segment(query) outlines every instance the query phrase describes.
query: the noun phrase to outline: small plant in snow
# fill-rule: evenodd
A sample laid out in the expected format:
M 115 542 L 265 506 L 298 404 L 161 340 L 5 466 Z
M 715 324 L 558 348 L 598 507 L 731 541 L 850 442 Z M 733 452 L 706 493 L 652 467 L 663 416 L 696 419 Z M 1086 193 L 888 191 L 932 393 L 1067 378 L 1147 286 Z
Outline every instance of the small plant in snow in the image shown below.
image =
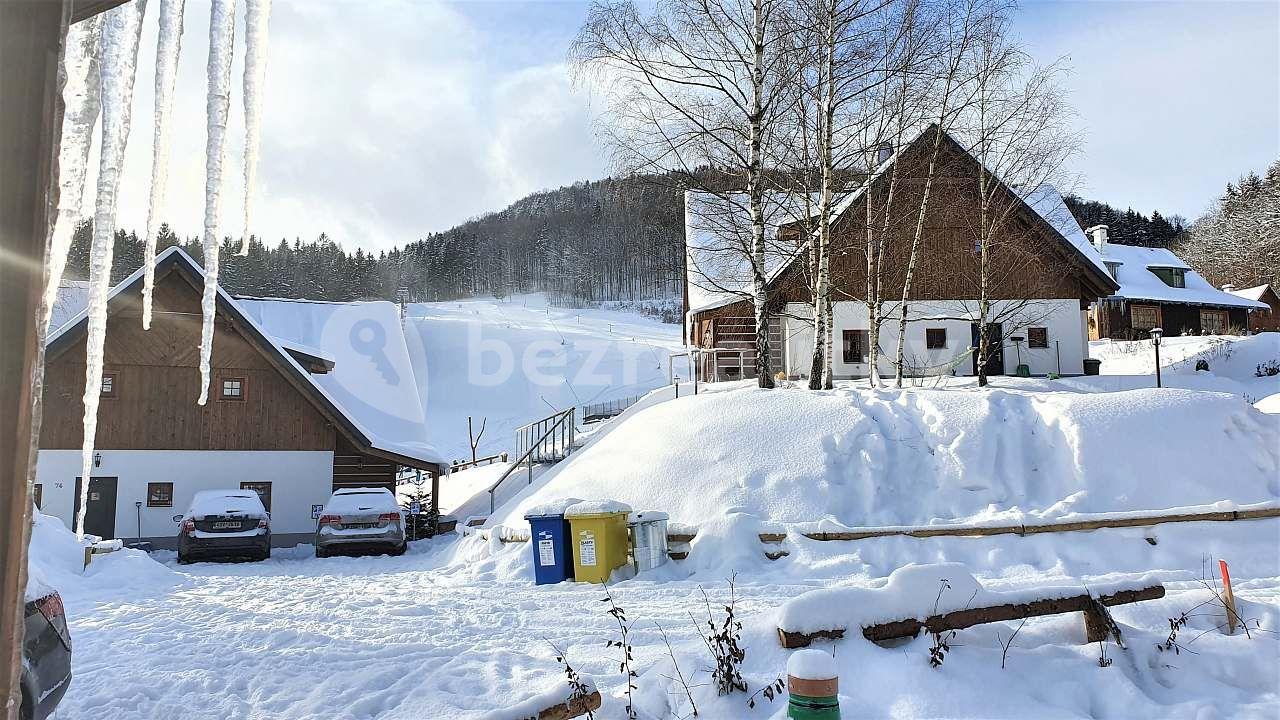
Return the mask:
M 704 589 L 702 589 L 707 615 L 706 622 L 710 630 L 710 634 L 702 632 L 699 624 L 694 621 L 713 658 L 712 679 L 719 695 L 724 696 L 736 691 L 747 692 L 748 687 L 740 672 L 740 667 L 745 657 L 745 652 L 739 644 L 742 624 L 736 617 L 736 598 L 734 577 L 729 580 L 730 598 L 729 604 L 725 606 L 725 617 L 718 623 L 712 611 L 710 601 Z
M 616 604 L 607 585 L 604 586 L 606 597 L 600 601 L 609 603 L 608 614 L 615 619 L 619 627 L 620 635 L 618 640 L 606 640 L 606 648 L 616 647 L 622 652 L 622 658 L 618 671 L 624 675 L 626 686 L 627 705 L 626 709 L 627 717 L 633 719 L 637 717 L 631 692 L 637 688 L 633 681 L 638 675 L 632 668 L 632 646 L 630 642 L 630 630 L 624 610 Z
M 950 650 L 950 643 L 957 633 L 953 630 L 944 633 L 930 630 L 934 641 L 929 650 L 929 662 L 931 666 L 936 668 L 941 666 L 945 660 L 946 653 Z M 940 581 L 940 587 L 935 600 L 933 615 L 937 615 L 940 599 L 943 592 L 952 588 L 949 583 L 944 577 Z
M 594 714 L 588 705 L 588 699 L 594 692 L 594 688 L 582 680 L 578 672 L 568 663 L 566 654 L 553 643 L 548 640 L 556 654 L 555 660 L 561 664 L 570 689 L 570 695 L 567 701 L 567 705 L 571 710 L 579 708 L 585 710 L 587 720 L 594 720 Z M 530 718 L 530 720 L 536 720 L 536 718 Z
M 692 717 L 698 717 L 699 714 L 691 692 L 690 687 L 679 666 L 673 649 L 664 628 L 656 622 L 654 622 L 655 627 L 657 628 L 662 637 L 663 641 L 667 648 L 676 676 L 676 678 L 666 678 L 670 680 L 678 681 L 683 689 L 692 711 Z
M 1104 668 L 1112 665 L 1113 661 L 1112 659 L 1107 657 L 1105 650 L 1105 641 L 1099 641 L 1100 655 L 1098 662 L 1099 666 Z
M 1001 668 L 1005 670 L 1008 652 L 1013 642 L 1017 635 L 1025 625 L 1028 619 L 1024 619 L 1006 641 L 1002 639 L 999 633 L 997 633 L 997 638 L 1002 650 L 1002 655 Z
M 759 689 L 748 698 L 747 704 L 749 708 L 755 708 L 755 697 L 762 696 L 767 700 L 771 702 L 777 697 L 781 696 L 785 687 L 785 681 L 781 678 L 777 678 L 775 681 Z
M 1176 618 L 1169 618 L 1170 632 L 1165 642 L 1156 645 L 1157 649 L 1161 651 L 1167 651 L 1172 650 L 1176 654 L 1180 654 L 1181 650 L 1185 649 L 1177 641 L 1178 632 L 1187 624 L 1189 619 L 1188 612 L 1184 612 Z
M 1268 377 L 1280 375 L 1280 359 L 1274 359 L 1258 365 L 1257 364 L 1255 372 L 1255 377 Z

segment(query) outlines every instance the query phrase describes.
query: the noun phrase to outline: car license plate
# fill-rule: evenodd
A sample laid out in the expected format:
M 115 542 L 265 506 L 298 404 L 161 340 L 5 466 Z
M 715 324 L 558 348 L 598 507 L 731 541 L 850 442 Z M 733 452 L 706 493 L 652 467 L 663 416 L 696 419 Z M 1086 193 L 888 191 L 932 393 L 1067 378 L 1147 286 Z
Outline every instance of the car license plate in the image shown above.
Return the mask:
M 350 529 L 368 529 L 376 527 L 376 523 L 349 523 L 344 525 L 345 528 Z
M 239 529 L 241 525 L 241 522 L 225 521 L 213 522 L 213 529 Z

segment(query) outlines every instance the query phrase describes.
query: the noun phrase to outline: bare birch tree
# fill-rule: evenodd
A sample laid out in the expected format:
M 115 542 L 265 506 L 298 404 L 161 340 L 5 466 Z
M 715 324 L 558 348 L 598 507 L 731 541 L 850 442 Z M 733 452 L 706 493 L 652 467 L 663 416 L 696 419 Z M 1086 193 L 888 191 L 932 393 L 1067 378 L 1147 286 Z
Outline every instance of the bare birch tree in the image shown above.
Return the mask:
M 770 265 L 767 251 L 764 156 L 784 112 L 791 82 L 785 61 L 785 34 L 780 31 L 783 0 L 661 0 L 649 14 L 642 13 L 633 2 L 595 1 L 570 51 L 580 79 L 594 82 L 605 98 L 608 124 L 603 131 L 624 171 L 675 171 L 683 176 L 688 186 L 720 195 L 728 206 L 740 203 L 720 182 L 710 187 L 699 168 L 711 168 L 709 175 L 734 180 L 745 193 L 746 212 L 750 220 L 749 250 L 742 255 L 751 275 L 750 297 L 755 315 L 755 369 L 760 387 L 773 387 L 768 331 L 767 284 Z
M 894 365 L 895 373 L 895 387 L 902 388 L 906 368 L 905 349 L 909 308 L 916 268 L 918 261 L 944 134 L 950 132 L 955 120 L 971 98 L 965 95 L 973 92 L 968 60 L 977 37 L 998 20 L 1005 7 L 1000 0 L 961 0 L 954 2 L 945 0 L 935 6 L 939 14 L 931 19 L 937 31 L 932 37 L 931 70 L 927 79 L 929 98 L 935 109 L 932 115 L 930 155 L 908 256 L 901 298 L 898 308 L 898 334 Z
M 1027 278 L 1045 277 L 1032 267 L 1040 260 L 1010 228 L 1011 221 L 1027 198 L 1033 198 L 1047 186 L 1064 180 L 1066 161 L 1079 149 L 1079 138 L 1068 126 L 1070 111 L 1058 82 L 1063 71 L 1060 65 L 1035 66 L 1025 52 L 1009 41 L 1006 19 L 998 18 L 983 29 L 973 52 L 974 97 L 957 124 L 978 164 L 974 184 L 980 210 L 972 230 L 978 261 L 979 296 L 975 315 L 978 326 L 977 362 L 979 387 L 988 384 L 987 359 L 1003 347 L 992 347 L 991 324 L 1005 322 L 1014 327 L 1024 327 L 1047 315 L 1042 288 L 1027 286 Z M 993 308 L 993 293 L 998 288 L 1004 297 L 998 307 Z

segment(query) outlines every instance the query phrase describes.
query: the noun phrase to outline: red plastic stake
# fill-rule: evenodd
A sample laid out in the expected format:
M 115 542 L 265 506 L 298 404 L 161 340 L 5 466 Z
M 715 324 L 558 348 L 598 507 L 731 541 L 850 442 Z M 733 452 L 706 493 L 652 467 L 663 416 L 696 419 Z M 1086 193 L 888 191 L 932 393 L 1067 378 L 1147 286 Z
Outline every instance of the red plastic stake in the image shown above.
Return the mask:
M 1232 588 L 1228 566 L 1225 560 L 1219 560 L 1220 573 L 1224 588 L 1223 599 L 1226 606 L 1227 622 L 1228 635 L 1233 635 L 1235 629 L 1238 616 Z

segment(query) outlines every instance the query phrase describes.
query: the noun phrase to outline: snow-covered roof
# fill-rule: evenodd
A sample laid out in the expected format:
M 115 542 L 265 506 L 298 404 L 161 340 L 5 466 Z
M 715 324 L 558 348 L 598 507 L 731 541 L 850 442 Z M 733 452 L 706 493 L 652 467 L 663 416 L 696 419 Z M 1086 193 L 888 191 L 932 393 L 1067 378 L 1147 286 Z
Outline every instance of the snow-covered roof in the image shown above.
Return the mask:
M 704 192 L 687 191 L 685 196 L 686 245 L 689 312 L 696 312 L 716 308 L 751 297 L 753 281 L 752 265 L 750 261 L 751 231 L 747 193 L 716 194 Z M 766 279 L 772 279 L 785 267 L 798 249 L 793 241 L 779 241 L 777 236 L 779 227 L 804 218 L 803 202 L 788 194 L 766 192 L 764 209 L 766 253 Z
M 1103 273 L 1109 275 L 1100 253 L 1090 241 L 1068 208 L 1062 195 L 1055 186 L 1045 183 L 1036 188 L 1024 191 L 1020 189 L 1019 193 L 1025 203 L 1058 232 L 1096 268 Z
M 1250 300 L 1261 301 L 1263 297 L 1271 286 L 1269 283 L 1257 286 L 1243 289 L 1236 289 L 1227 291 L 1229 294 Z
M 1101 253 L 1102 261 L 1115 265 L 1115 278 L 1121 287 L 1111 297 L 1127 300 L 1146 300 L 1160 302 L 1229 307 L 1267 309 L 1267 305 L 1258 301 L 1225 292 L 1217 289 L 1168 249 L 1144 247 L 1107 243 Z M 1154 273 L 1151 269 L 1180 269 L 1184 271 L 1185 288 L 1170 287 Z
M 750 226 L 745 193 L 726 195 L 686 192 L 686 233 L 688 304 L 689 315 L 750 298 L 752 289 L 752 268 L 745 249 L 749 248 Z M 1053 185 L 1045 183 L 1033 188 L 1016 188 L 1019 197 L 1072 247 L 1105 283 L 1110 276 L 1100 256 L 1068 209 L 1061 193 Z M 804 248 L 804 243 L 777 240 L 779 226 L 804 218 L 803 201 L 784 193 L 766 193 L 766 281 L 772 282 Z M 831 224 L 835 223 L 909 147 L 914 145 L 936 126 L 930 125 L 897 149 L 868 174 L 856 190 L 840 199 L 831 209 Z M 948 140 L 964 151 L 949 134 L 943 134 Z
M 87 306 L 89 294 L 89 282 L 82 280 L 63 280 L 60 284 L 50 320 L 50 329 L 59 328 Z
M 370 433 L 375 447 L 413 457 L 436 458 L 440 455 L 426 442 L 427 432 L 417 384 L 396 305 L 386 301 L 338 303 L 281 299 L 242 299 L 237 301 L 244 311 L 257 322 L 275 343 L 286 349 L 291 347 L 334 362 L 333 369 L 328 373 L 309 376 L 311 381 L 323 388 L 352 418 Z
M 220 308 L 235 314 L 297 378 L 311 386 L 324 409 L 340 415 L 370 448 L 441 467 L 445 460 L 429 442 L 396 306 L 388 302 L 364 303 L 314 303 L 282 300 L 238 301 L 219 286 L 217 290 Z M 335 360 L 335 372 L 323 375 L 311 374 L 288 352 L 283 344 L 259 322 L 261 316 L 280 334 L 303 338 L 293 341 L 301 347 L 316 349 Z M 203 277 L 203 268 L 182 249 L 174 245 L 156 256 L 157 270 L 167 264 L 179 263 L 196 277 Z M 86 321 L 88 307 L 84 306 L 74 313 L 61 311 L 68 318 L 47 336 L 46 346 L 52 347 Z M 109 304 L 120 294 L 141 283 L 144 268 L 140 268 L 111 289 L 106 298 Z M 314 305 L 314 309 L 289 312 L 259 308 L 256 316 L 248 306 L 253 303 L 284 304 L 300 307 Z M 318 334 L 318 341 L 306 342 L 307 333 Z M 291 331 L 290 322 L 302 325 Z

